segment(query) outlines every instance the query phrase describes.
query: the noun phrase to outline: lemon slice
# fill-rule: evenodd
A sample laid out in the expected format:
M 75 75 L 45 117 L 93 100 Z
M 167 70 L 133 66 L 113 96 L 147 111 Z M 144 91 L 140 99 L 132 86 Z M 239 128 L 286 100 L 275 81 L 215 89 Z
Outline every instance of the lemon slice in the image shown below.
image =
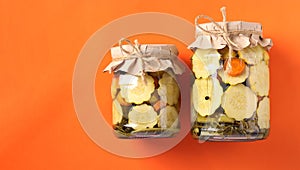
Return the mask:
M 255 111 L 257 107 L 257 101 L 258 101 L 257 97 L 253 91 L 249 88 L 245 86 L 242 84 L 237 84 L 239 85 L 231 86 L 225 91 L 223 96 L 222 97 L 222 102 L 221 106 L 222 106 L 225 112 L 228 117 L 233 118 L 238 121 L 243 120 L 243 119 L 252 117 L 252 116 Z

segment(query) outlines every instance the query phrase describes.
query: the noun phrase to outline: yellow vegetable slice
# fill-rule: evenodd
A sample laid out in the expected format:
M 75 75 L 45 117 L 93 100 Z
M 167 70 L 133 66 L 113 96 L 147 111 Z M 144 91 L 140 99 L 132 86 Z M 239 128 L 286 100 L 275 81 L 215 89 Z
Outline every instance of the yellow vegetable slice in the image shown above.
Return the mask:
M 126 102 L 124 98 L 123 99 L 120 93 L 118 93 L 116 99 L 119 103 L 121 106 L 129 106 L 132 104 L 130 103 Z
M 198 113 L 196 121 L 199 123 L 206 123 L 210 121 L 208 119 L 210 118 L 202 116 L 199 114 Z
M 259 105 L 257 110 L 258 122 L 258 126 L 262 129 L 268 129 L 270 126 L 270 102 L 268 97 L 264 97 L 262 101 L 259 102 Z
M 220 49 L 217 51 L 221 54 L 221 58 L 224 60 L 225 60 L 229 58 L 229 49 L 226 45 L 226 47 L 222 49 Z M 234 57 L 238 54 L 234 51 L 232 51 L 231 55 L 232 53 L 232 57 Z
M 167 73 L 164 73 L 162 77 L 159 81 L 159 85 L 158 92 L 159 95 L 161 100 L 165 101 L 166 103 L 170 105 L 174 105 L 178 103 L 179 99 L 180 91 L 176 81 L 175 80 L 172 76 Z
M 121 122 L 123 115 L 122 107 L 121 106 L 118 102 L 117 100 L 114 100 L 112 104 L 113 105 L 112 110 L 112 120 L 113 124 L 116 124 Z
M 268 53 L 265 49 L 263 53 L 265 63 L 268 65 L 269 65 L 269 60 L 270 58 Z
M 119 91 L 119 85 L 118 81 L 119 83 L 118 79 L 120 79 L 116 76 L 114 76 L 112 80 L 111 87 L 111 95 L 113 100 L 116 98 Z
M 197 49 L 192 57 L 192 69 L 197 79 L 202 78 L 207 78 L 211 75 L 216 73 L 216 71 L 220 66 L 220 62 L 219 64 L 220 58 L 221 55 L 220 55 L 217 50 L 213 49 Z
M 253 91 L 249 88 L 243 85 L 244 84 L 239 84 L 237 85 L 228 87 L 228 88 L 224 93 L 222 97 L 222 102 L 221 106 L 222 106 L 225 112 L 228 117 L 233 118 L 238 121 L 240 121 L 244 119 L 252 117 L 252 116 L 255 111 L 257 107 L 257 101 L 258 101 L 257 97 Z
M 154 81 L 152 77 L 146 74 L 145 74 L 143 78 L 141 76 L 127 75 L 120 75 L 119 83 L 120 85 L 120 90 L 121 95 L 125 100 L 126 102 L 131 103 L 140 104 L 144 102 L 149 100 L 153 91 L 154 91 L 155 86 L 154 85 Z M 143 79 L 144 77 L 144 81 Z
M 257 95 L 262 96 L 268 96 L 269 92 L 269 68 L 267 64 L 263 61 L 261 61 L 261 62 L 254 66 L 251 66 L 250 69 L 250 74 L 249 76 L 248 83 L 250 86 L 250 87 Z
M 160 112 L 158 120 L 158 127 L 165 128 L 177 128 L 179 124 L 178 117 L 178 112 L 175 107 L 171 106 L 166 106 L 160 110 Z
M 153 107 L 146 104 L 141 104 L 143 105 L 134 106 L 128 114 L 128 126 L 129 126 L 137 130 L 143 130 L 141 129 L 151 128 L 157 124 L 157 111 L 156 113 Z
M 209 78 L 207 79 L 196 79 L 193 85 L 193 92 L 192 97 L 194 109 L 202 116 L 210 115 L 214 113 L 216 109 L 220 106 L 221 102 L 221 97 L 223 93 L 223 90 L 219 82 L 216 78 Z
M 248 47 L 243 49 L 239 51 L 238 52 L 239 58 L 244 59 L 247 64 L 254 65 L 258 64 L 259 62 L 263 60 L 264 56 L 264 52 L 265 50 L 259 45 L 258 45 L 254 47 Z
M 157 89 L 155 90 L 154 91 L 151 95 L 151 99 L 150 97 L 149 102 L 152 106 L 153 105 L 158 101 L 159 101 L 159 95 Z
M 235 120 L 232 118 L 230 118 L 224 114 L 221 114 L 218 119 L 218 122 L 227 123 L 234 123 Z

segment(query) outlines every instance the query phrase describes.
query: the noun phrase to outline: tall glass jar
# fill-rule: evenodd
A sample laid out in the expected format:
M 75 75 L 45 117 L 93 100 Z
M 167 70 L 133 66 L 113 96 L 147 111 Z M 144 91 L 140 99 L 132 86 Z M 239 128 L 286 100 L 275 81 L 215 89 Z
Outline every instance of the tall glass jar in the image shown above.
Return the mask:
M 175 45 L 159 44 L 149 44 L 139 45 L 136 40 L 135 45 L 126 39 L 121 39 L 120 46 L 111 48 L 112 61 L 105 71 L 113 71 L 114 73 L 111 87 L 112 103 L 112 117 L 114 131 L 117 137 L 122 138 L 139 138 L 162 137 L 170 137 L 176 134 L 179 130 L 179 123 L 180 99 L 180 90 L 176 80 L 176 76 L 184 71 L 183 66 L 177 58 L 178 52 Z M 123 45 L 124 41 L 130 45 Z
M 269 58 L 268 51 L 272 45 L 272 40 L 262 38 L 262 28 L 261 24 L 240 21 L 236 22 L 214 22 L 203 24 L 198 24 L 197 17 L 196 24 L 196 32 L 197 36 L 196 40 L 188 47 L 194 51 L 192 58 L 192 68 L 195 78 L 192 89 L 192 115 L 193 121 L 192 134 L 194 138 L 202 140 L 215 141 L 246 141 L 262 139 L 266 138 L 269 132 L 270 109 L 269 88 Z

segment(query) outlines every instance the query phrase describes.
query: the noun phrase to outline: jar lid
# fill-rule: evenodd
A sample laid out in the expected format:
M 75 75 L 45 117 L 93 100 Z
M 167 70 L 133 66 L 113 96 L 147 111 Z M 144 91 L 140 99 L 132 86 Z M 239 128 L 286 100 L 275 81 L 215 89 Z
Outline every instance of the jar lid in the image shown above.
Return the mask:
M 240 50 L 247 47 L 253 47 L 259 45 L 269 50 L 273 44 L 271 39 L 265 38 L 262 37 L 262 25 L 259 23 L 251 22 L 237 21 L 227 22 L 226 17 L 225 6 L 221 10 L 223 17 L 223 22 L 215 22 L 211 17 L 204 15 L 200 15 L 195 18 L 196 32 L 196 40 L 188 46 L 191 49 L 197 48 L 204 49 L 221 49 L 227 46 L 235 50 Z M 202 18 L 210 20 L 209 23 L 198 24 L 198 20 Z
M 148 55 L 159 57 L 166 57 L 168 58 L 173 57 L 177 57 L 178 53 L 178 51 L 175 45 L 171 44 L 143 44 L 138 47 L 144 58 L 145 57 Z M 133 46 L 129 45 L 122 45 L 122 49 L 120 46 L 114 47 L 111 48 L 111 56 L 113 59 L 117 59 L 120 58 L 124 59 L 136 56 L 137 55 L 139 55 L 135 50 Z
M 184 71 L 184 66 L 177 57 L 178 51 L 175 45 L 171 44 L 144 44 L 140 45 L 136 40 L 134 45 L 131 41 L 122 38 L 119 42 L 120 46 L 115 47 L 111 48 L 111 53 L 112 61 L 103 71 L 115 72 L 122 71 L 134 75 L 142 76 L 144 72 L 150 72 L 165 71 L 170 68 L 175 74 L 182 74 Z M 122 45 L 125 40 L 129 45 Z
M 252 22 L 236 21 L 232 21 L 230 22 L 216 22 L 217 24 L 221 26 L 222 29 L 225 29 L 225 25 L 227 28 L 227 32 L 231 34 L 237 34 L 243 32 L 241 33 L 248 34 L 262 34 L 262 26 L 260 23 Z M 199 24 L 199 26 L 208 31 L 221 31 L 223 30 L 219 30 L 215 23 L 204 23 L 203 24 Z M 204 34 L 206 33 L 197 26 L 196 29 L 196 33 L 199 34 Z

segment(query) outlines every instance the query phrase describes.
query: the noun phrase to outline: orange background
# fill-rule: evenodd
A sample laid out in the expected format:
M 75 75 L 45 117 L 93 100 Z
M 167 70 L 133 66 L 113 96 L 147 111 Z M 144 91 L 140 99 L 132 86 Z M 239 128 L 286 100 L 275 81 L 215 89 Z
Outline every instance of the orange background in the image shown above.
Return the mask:
M 0 0 L 0 94 L 0 169 L 145 169 L 240 169 L 299 169 L 300 145 L 299 124 L 300 116 L 298 108 L 300 92 L 298 82 L 300 62 L 299 51 L 299 9 L 300 3 L 295 0 L 276 1 L 240 0 L 207 1 L 197 0 L 175 1 L 159 0 L 145 1 L 131 0 L 126 2 L 114 0 L 72 1 L 61 0 L 27 1 L 16 1 Z M 275 46 L 271 49 L 271 93 L 271 133 L 267 140 L 247 143 L 209 143 L 199 144 L 188 135 L 181 143 L 168 152 L 155 157 L 143 159 L 132 159 L 115 156 L 103 150 L 90 140 L 81 127 L 75 113 L 72 98 L 72 76 L 77 57 L 86 40 L 97 30 L 114 19 L 130 14 L 142 12 L 161 12 L 176 15 L 192 22 L 195 16 L 201 13 L 209 15 L 217 20 L 221 20 L 219 9 L 223 4 L 227 6 L 227 20 L 243 20 L 263 23 L 264 37 L 272 37 Z M 169 41 L 179 45 L 179 51 L 184 51 L 184 47 L 174 39 Z M 153 35 L 151 42 L 156 40 L 159 44 L 161 39 Z M 102 86 L 98 82 L 101 77 L 97 76 L 96 85 Z M 187 63 L 189 58 L 184 58 Z M 109 97 L 103 96 L 109 101 Z

